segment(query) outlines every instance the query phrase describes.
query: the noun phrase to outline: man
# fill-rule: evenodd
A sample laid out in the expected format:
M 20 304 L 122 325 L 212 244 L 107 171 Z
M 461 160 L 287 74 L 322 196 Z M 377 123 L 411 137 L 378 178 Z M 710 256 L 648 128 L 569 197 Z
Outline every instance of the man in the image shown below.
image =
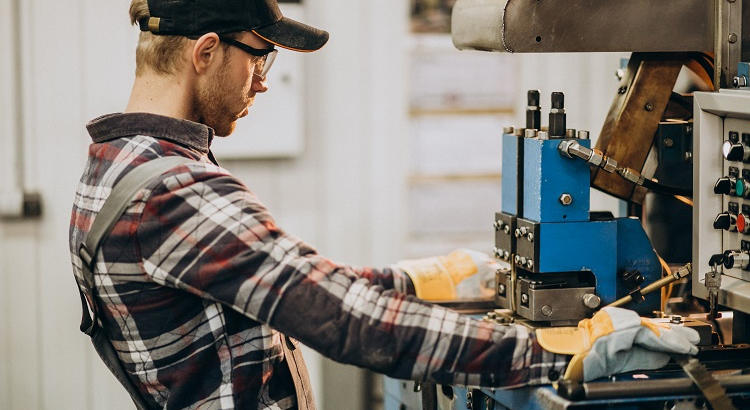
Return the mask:
M 310 397 L 294 389 L 306 384 L 305 370 L 284 352 L 296 347 L 287 335 L 338 361 L 365 367 L 394 377 L 443 383 L 491 386 L 515 386 L 553 382 L 565 371 L 570 355 L 583 350 L 542 341 L 556 355 L 542 348 L 535 334 L 520 326 L 503 326 L 472 319 L 418 299 L 451 298 L 457 283 L 484 267 L 488 258 L 462 250 L 443 257 L 407 262 L 386 269 L 354 268 L 325 259 L 312 248 L 281 230 L 257 197 L 227 171 L 218 166 L 210 152 L 212 137 L 230 135 L 237 120 L 246 115 L 257 94 L 267 91 L 266 74 L 279 47 L 302 52 L 318 50 L 328 39 L 328 33 L 282 17 L 275 0 L 132 0 L 131 21 L 142 29 L 136 56 L 136 78 L 125 113 L 105 115 L 90 122 L 87 127 L 93 140 L 86 167 L 77 190 L 69 233 L 75 277 L 82 284 L 81 260 L 76 253 L 114 184 L 135 167 L 157 157 L 184 156 L 195 161 L 169 170 L 139 192 L 101 245 L 95 270 L 94 296 L 102 313 L 102 325 L 129 377 L 145 401 L 153 408 L 310 408 Z M 678 337 L 673 350 L 688 353 L 695 347 Z M 591 341 L 620 329 L 610 329 L 590 337 Z

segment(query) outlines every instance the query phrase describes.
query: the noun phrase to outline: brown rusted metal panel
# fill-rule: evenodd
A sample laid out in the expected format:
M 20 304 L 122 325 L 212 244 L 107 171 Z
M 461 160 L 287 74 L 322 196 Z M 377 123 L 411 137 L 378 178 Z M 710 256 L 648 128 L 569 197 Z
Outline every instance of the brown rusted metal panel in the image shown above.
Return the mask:
M 686 61 L 685 54 L 666 54 L 634 53 L 631 57 L 626 73 L 621 82 L 616 96 L 605 121 L 596 146 L 600 150 L 617 161 L 619 165 L 641 171 L 653 142 L 653 138 L 664 113 L 675 83 L 681 68 Z M 634 195 L 634 186 L 617 175 L 607 173 L 599 168 L 592 173 L 591 185 L 600 190 L 620 198 L 641 203 L 644 195 Z

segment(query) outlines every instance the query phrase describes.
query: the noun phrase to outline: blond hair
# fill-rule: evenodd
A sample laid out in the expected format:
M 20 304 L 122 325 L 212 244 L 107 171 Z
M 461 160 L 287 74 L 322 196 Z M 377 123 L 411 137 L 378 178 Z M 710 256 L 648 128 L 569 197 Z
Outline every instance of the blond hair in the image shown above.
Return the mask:
M 156 35 L 149 32 L 141 32 L 136 51 L 136 76 L 140 75 L 148 68 L 159 74 L 174 74 L 178 71 L 183 59 L 182 53 L 188 41 L 187 37 L 171 35 Z M 131 24 L 137 25 L 140 20 L 150 16 L 147 0 L 132 0 L 129 11 L 130 13 Z

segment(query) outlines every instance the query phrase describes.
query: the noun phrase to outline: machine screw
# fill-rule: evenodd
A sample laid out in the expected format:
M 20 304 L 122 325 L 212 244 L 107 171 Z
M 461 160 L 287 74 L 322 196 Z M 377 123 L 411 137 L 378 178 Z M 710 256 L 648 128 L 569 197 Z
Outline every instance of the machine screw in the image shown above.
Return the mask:
M 526 265 L 527 261 L 527 258 L 525 257 L 520 257 L 519 265 L 520 264 L 522 266 Z
M 738 37 L 736 33 L 730 33 L 728 36 L 728 42 L 732 44 L 736 43 L 738 39 Z
M 505 225 L 500 221 L 496 221 L 493 224 L 494 229 L 495 227 L 495 231 L 499 231 L 501 230 L 503 225 Z
M 514 260 L 516 264 L 519 264 L 520 262 L 520 257 L 519 255 L 515 255 L 515 256 Z
M 500 295 L 504 295 L 506 291 L 506 285 L 502 284 L 501 283 L 498 287 L 498 294 Z
M 585 294 L 583 297 L 583 302 L 585 306 L 591 309 L 595 309 L 599 307 L 601 303 L 601 300 L 597 295 L 593 294 Z
M 644 109 L 649 112 L 652 111 L 653 111 L 654 107 L 652 103 L 649 102 L 645 104 Z
M 666 147 L 670 148 L 674 146 L 674 140 L 670 138 L 665 138 L 664 141 L 665 148 Z
M 529 259 L 528 261 L 527 259 L 526 267 L 529 269 L 533 269 L 534 264 L 533 261 L 534 260 Z
M 573 201 L 573 197 L 568 193 L 563 193 L 560 197 L 559 199 L 560 203 L 564 206 L 569 206 Z
M 529 298 L 528 294 L 524 293 L 522 293 L 521 296 L 521 302 L 524 304 L 528 304 Z
M 529 242 L 533 242 L 534 238 L 534 234 L 530 232 L 527 235 L 527 239 Z
M 553 312 L 553 309 L 548 305 L 543 305 L 541 308 L 541 313 L 545 316 L 551 316 Z
M 496 248 L 493 249 L 493 254 L 495 257 L 496 258 L 500 259 L 502 256 L 502 251 L 500 249 Z
M 508 224 L 504 225 L 502 229 L 505 234 L 509 234 L 510 233 L 510 229 L 511 229 L 510 225 L 506 225 Z
M 510 254 L 508 251 L 504 251 L 503 254 L 503 260 L 509 260 Z

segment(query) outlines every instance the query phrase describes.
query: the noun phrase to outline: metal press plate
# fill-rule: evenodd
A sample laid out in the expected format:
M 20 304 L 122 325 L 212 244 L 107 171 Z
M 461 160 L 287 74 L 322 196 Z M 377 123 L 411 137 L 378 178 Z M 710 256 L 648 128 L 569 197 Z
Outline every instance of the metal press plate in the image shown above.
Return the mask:
M 710 51 L 714 50 L 714 2 L 702 0 L 632 0 L 628 1 L 566 0 L 563 7 L 560 2 L 531 0 L 458 0 L 454 5 L 452 17 L 452 33 L 454 45 L 460 49 L 471 49 L 516 52 L 614 52 L 631 51 L 654 52 Z

